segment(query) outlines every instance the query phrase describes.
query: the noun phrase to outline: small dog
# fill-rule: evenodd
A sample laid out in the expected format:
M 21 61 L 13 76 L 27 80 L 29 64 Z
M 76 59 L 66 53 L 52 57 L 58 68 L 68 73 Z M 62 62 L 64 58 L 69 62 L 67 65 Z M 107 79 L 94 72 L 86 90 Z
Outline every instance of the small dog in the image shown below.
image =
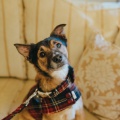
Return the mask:
M 16 47 L 19 53 L 23 55 L 31 64 L 33 64 L 37 72 L 36 81 L 37 81 L 37 85 L 36 85 L 32 88 L 27 96 L 28 97 L 34 92 L 37 87 L 38 90 L 37 95 L 33 98 L 31 99 L 29 104 L 26 108 L 26 109 L 21 112 L 19 116 L 19 120 L 84 120 L 84 115 L 81 94 L 77 88 L 74 83 L 74 72 L 68 61 L 67 42 L 67 40 L 64 32 L 64 28 L 65 24 L 61 24 L 57 26 L 56 26 L 52 32 L 49 37 L 41 41 L 36 44 L 15 44 Z

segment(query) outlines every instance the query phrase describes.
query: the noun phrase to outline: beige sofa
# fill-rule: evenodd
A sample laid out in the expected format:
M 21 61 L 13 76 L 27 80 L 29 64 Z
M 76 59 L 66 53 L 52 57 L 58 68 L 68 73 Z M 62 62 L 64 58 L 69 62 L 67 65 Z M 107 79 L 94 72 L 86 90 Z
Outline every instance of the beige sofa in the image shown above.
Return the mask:
M 16 43 L 35 43 L 49 36 L 50 33 L 55 26 L 61 23 L 66 23 L 67 25 L 66 30 L 66 34 L 68 39 L 68 43 L 69 59 L 72 66 L 76 66 L 84 50 L 86 45 L 90 39 L 94 34 L 94 32 L 101 32 L 108 41 L 116 43 L 115 39 L 119 31 L 118 27 L 120 20 L 120 5 L 116 3 L 89 3 L 83 2 L 85 3 L 77 2 L 77 3 L 65 0 L 8 0 L 1 0 L 0 3 L 0 62 L 0 120 L 7 115 L 21 104 L 23 99 L 31 87 L 35 84 L 34 80 L 35 76 L 35 72 L 33 66 L 26 62 L 23 57 L 19 55 L 13 44 Z M 99 120 L 96 116 L 89 112 L 85 108 L 86 120 Z M 17 115 L 14 119 L 18 120 Z

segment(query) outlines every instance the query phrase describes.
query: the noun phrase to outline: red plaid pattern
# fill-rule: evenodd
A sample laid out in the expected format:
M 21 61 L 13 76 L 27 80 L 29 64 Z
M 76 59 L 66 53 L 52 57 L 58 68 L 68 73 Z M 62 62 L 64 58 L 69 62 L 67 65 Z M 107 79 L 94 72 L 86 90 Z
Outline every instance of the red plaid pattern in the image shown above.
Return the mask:
M 27 108 L 30 114 L 37 120 L 42 120 L 42 114 L 48 114 L 58 112 L 65 109 L 67 107 L 73 104 L 80 98 L 81 94 L 77 88 L 74 84 L 73 82 L 69 88 L 68 85 L 69 84 L 68 80 L 67 80 L 65 81 L 59 86 L 54 90 L 53 90 L 51 95 L 50 93 L 50 97 L 41 98 L 41 97 L 38 99 L 36 99 L 36 97 L 32 99 L 31 99 L 30 103 Z M 36 87 L 35 85 L 30 91 L 29 95 L 35 91 Z M 76 98 L 74 98 L 73 94 L 72 96 L 72 91 L 74 91 Z M 54 93 L 56 92 L 56 89 L 58 94 Z

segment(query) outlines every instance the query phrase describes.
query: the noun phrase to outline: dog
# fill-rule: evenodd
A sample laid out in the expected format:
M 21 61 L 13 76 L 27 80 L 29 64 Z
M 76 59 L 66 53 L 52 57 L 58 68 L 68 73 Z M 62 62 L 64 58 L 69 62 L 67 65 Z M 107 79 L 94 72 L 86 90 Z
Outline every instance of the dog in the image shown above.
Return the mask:
M 31 99 L 30 103 L 26 108 L 26 109 L 22 111 L 19 115 L 19 120 L 85 120 L 84 116 L 82 99 L 80 91 L 79 91 L 74 83 L 74 71 L 72 67 L 69 63 L 68 60 L 67 44 L 67 40 L 66 36 L 64 32 L 64 28 L 67 24 L 61 24 L 57 26 L 56 26 L 52 32 L 51 31 L 50 37 L 46 38 L 43 40 L 35 44 L 15 44 L 15 46 L 20 54 L 24 56 L 31 64 L 33 64 L 37 73 L 36 78 L 37 83 L 30 91 L 26 98 L 28 97 L 34 92 L 37 87 L 38 90 L 37 95 L 33 98 Z

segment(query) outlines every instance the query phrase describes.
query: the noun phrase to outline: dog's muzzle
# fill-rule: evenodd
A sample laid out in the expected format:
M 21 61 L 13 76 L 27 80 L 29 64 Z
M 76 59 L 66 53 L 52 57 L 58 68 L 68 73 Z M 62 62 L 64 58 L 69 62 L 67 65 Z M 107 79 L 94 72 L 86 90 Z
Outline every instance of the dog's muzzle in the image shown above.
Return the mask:
M 57 55 L 52 58 L 53 62 L 58 63 L 62 62 L 62 55 L 58 55 L 60 54 Z
M 55 69 L 57 69 L 63 66 L 68 63 L 68 61 L 67 57 L 63 54 L 57 51 L 58 52 L 53 52 L 50 60 L 50 68 Z M 48 59 L 49 59 L 49 58 L 48 57 Z

